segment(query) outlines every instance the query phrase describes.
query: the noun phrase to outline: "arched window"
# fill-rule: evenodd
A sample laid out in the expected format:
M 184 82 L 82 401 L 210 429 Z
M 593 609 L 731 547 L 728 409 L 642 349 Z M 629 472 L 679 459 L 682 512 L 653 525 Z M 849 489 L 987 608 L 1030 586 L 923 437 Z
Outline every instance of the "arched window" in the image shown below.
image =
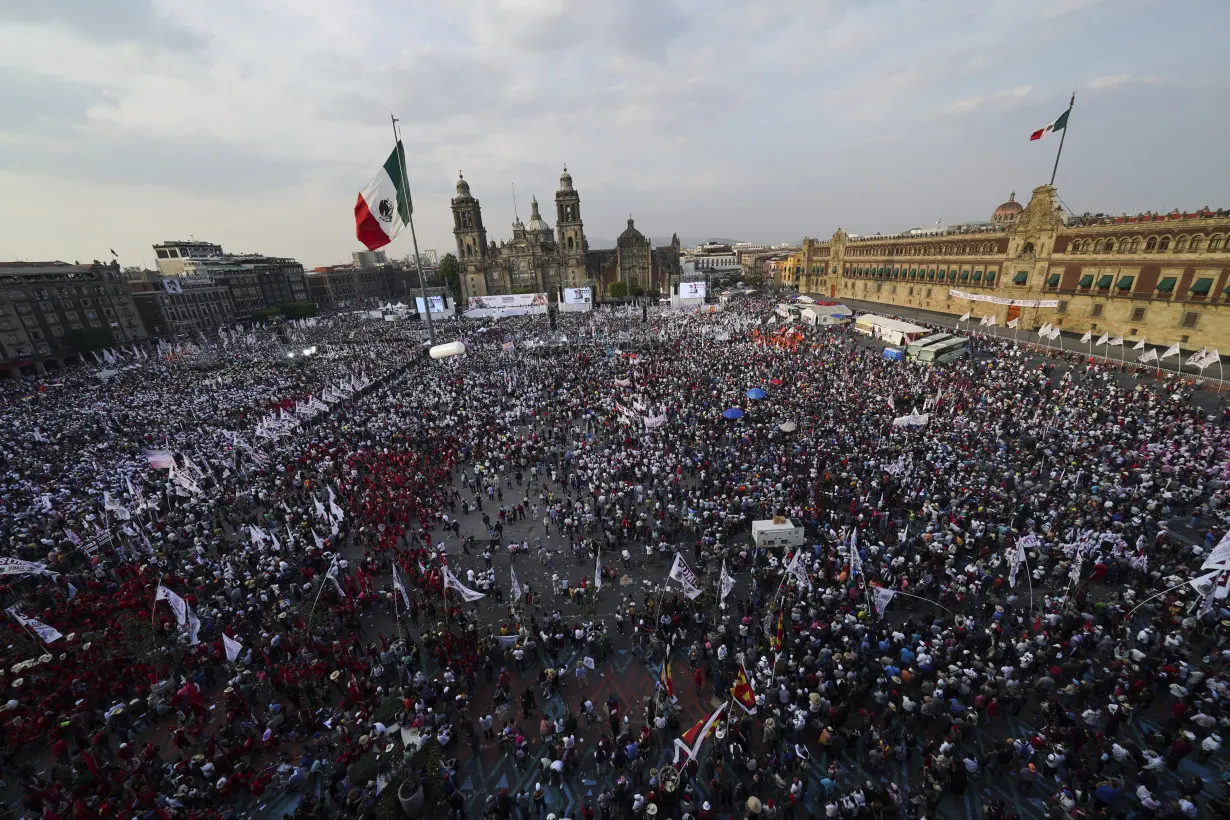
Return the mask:
M 1157 237 L 1150 237 L 1146 240 L 1144 248 L 1145 252 L 1152 252 L 1156 250 L 1158 242 Z
M 1179 236 L 1175 243 L 1175 252 L 1183 252 L 1187 250 L 1188 238 L 1187 236 Z
M 1203 243 L 1203 239 L 1202 235 L 1193 235 L 1190 240 L 1189 250 L 1194 253 L 1200 251 Z
M 1128 253 L 1130 246 L 1130 240 L 1126 238 L 1119 239 L 1118 250 L 1121 253 Z
M 1095 241 L 1093 252 L 1096 253 L 1102 253 L 1104 249 L 1104 240 L 1100 239 Z
M 1130 248 L 1130 252 L 1135 253 L 1140 251 L 1141 242 L 1139 237 L 1134 237 L 1131 241 Z
M 567 246 L 568 250 L 574 250 L 574 240 L 572 236 L 567 237 Z
M 1022 255 L 1029 255 L 1033 254 L 1035 250 L 1034 246 L 1032 242 L 1026 242 L 1022 248 Z
M 1165 236 L 1159 240 L 1158 245 L 1158 251 L 1163 252 L 1168 250 L 1171 242 L 1171 237 Z
M 1210 238 L 1208 249 L 1210 251 L 1218 251 L 1223 249 L 1224 245 L 1224 237 L 1221 235 L 1216 235 Z

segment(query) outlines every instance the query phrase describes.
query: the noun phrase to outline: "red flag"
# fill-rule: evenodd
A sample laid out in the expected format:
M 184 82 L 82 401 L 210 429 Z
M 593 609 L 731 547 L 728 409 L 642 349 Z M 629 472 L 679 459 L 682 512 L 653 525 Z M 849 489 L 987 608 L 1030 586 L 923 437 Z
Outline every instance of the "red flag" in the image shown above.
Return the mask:
M 731 687 L 730 692 L 736 702 L 748 713 L 756 713 L 756 703 L 754 691 L 746 674 L 744 667 L 740 664 L 737 676 L 733 686 Z
M 783 644 L 784 632 L 784 604 L 779 609 L 779 615 L 777 623 L 776 632 L 773 642 L 773 648 L 775 652 L 781 652 Z

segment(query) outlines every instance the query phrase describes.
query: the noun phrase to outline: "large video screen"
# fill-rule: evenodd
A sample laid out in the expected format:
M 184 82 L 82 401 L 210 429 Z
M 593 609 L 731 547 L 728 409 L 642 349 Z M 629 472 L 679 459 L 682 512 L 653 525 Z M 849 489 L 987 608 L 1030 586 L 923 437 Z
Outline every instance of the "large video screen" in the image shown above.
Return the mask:
M 706 296 L 706 282 L 702 281 L 695 281 L 693 282 L 681 282 L 679 286 L 679 297 L 687 299 L 704 299 Z
M 588 287 L 583 287 L 579 288 L 564 288 L 564 300 L 565 304 L 589 304 L 592 300 L 592 290 Z
M 433 313 L 442 313 L 446 312 L 446 305 L 444 296 L 437 296 L 433 295 L 428 297 L 430 305 L 430 311 Z M 424 301 L 422 297 L 415 297 L 417 310 L 421 315 L 424 311 Z

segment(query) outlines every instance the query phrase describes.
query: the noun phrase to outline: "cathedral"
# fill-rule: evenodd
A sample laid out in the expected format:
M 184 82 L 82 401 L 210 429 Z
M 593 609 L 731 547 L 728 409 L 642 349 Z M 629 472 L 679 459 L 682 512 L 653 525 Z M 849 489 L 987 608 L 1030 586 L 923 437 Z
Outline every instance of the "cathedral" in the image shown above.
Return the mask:
M 515 218 L 510 241 L 488 241 L 479 201 L 472 196 L 468 182 L 460 177 L 451 206 L 464 299 L 473 296 L 546 293 L 551 301 L 559 300 L 562 288 L 591 287 L 599 299 L 615 281 L 627 284 L 629 293 L 637 295 L 654 291 L 667 292 L 680 274 L 679 241 L 676 235 L 669 246 L 653 249 L 650 240 L 637 230 L 631 218 L 613 250 L 590 250 L 584 232 L 579 196 L 565 167 L 555 197 L 555 231 L 543 220 L 536 197 L 531 202 L 531 213 L 528 225 Z

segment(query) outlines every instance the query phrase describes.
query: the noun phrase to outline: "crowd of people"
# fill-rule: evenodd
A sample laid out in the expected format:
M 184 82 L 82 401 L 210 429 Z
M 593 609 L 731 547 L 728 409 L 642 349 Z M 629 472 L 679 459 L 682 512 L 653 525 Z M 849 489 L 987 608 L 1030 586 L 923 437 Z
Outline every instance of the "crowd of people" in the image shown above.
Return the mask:
M 765 299 L 745 299 L 717 311 L 622 310 L 446 324 L 441 339 L 463 338 L 466 355 L 436 362 L 407 324 L 326 319 L 225 333 L 187 348 L 124 352 L 118 363 L 0 384 L 5 460 L 0 482 L 0 533 L 7 631 L 0 673 L 5 792 L 12 817 L 211 817 L 258 811 L 274 794 L 302 792 L 296 816 L 374 816 L 384 784 L 422 780 L 444 816 L 568 817 L 542 785 L 474 796 L 458 786 L 456 741 L 497 741 L 551 787 L 592 765 L 606 786 L 576 816 L 670 818 L 943 815 L 977 782 L 1005 783 L 1060 816 L 1223 816 L 1229 807 L 1213 769 L 1227 725 L 1230 542 L 1224 542 L 1230 427 L 1186 382 L 1141 380 L 1078 358 L 1038 358 L 1008 341 L 974 337 L 971 357 L 940 367 L 890 360 L 847 328 L 783 327 Z M 611 641 L 629 640 L 659 692 L 644 703 L 588 702 L 585 656 L 603 663 Z M 711 738 L 670 766 L 673 741 L 698 715 L 684 715 L 663 665 L 689 669 L 686 685 L 726 701 Z M 751 522 L 778 516 L 801 523 L 804 541 L 784 554 L 751 543 Z M 643 600 L 633 601 L 610 575 L 634 570 L 656 579 Z M 849 780 L 850 762 L 869 773 L 922 770 L 922 780 Z M 401 749 L 443 745 L 442 778 Z M 997 819 L 1029 810 L 992 795 L 981 812 Z M 600 742 L 577 748 L 578 721 L 599 726 Z M 676 556 L 690 564 L 686 583 L 664 577 Z M 543 701 L 567 702 L 566 717 L 549 719 Z

